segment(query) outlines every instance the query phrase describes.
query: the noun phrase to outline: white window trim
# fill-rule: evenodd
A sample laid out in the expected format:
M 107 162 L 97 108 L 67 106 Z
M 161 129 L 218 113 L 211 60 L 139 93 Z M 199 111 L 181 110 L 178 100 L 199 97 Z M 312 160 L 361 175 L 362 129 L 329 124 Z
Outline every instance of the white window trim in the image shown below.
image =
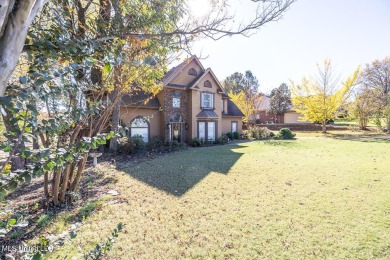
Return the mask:
M 231 129 L 232 127 L 231 131 L 234 132 L 238 131 L 238 122 L 234 121 L 232 121 L 231 124 Z M 235 130 L 233 130 L 233 125 L 235 125 Z
M 215 141 L 217 137 L 218 134 L 217 131 L 218 124 L 217 121 L 199 121 L 197 122 L 198 136 L 197 134 L 199 140 L 203 139 L 205 141 Z M 214 126 L 213 135 L 213 139 L 209 139 L 209 125 L 211 122 Z M 204 126 L 204 137 L 201 136 L 201 131 L 200 125 L 203 124 Z
M 150 127 L 149 120 L 145 119 L 147 118 L 139 117 L 137 117 L 132 120 L 131 121 L 129 127 L 130 133 L 130 137 L 132 137 L 139 134 L 134 133 L 134 130 L 137 129 L 141 129 L 146 130 L 146 135 L 142 135 L 143 137 L 144 142 L 148 142 L 149 140 L 150 131 Z M 132 126 L 135 121 L 136 123 L 136 120 L 140 120 L 144 121 L 145 125 L 144 125 L 136 126 L 138 125 Z
M 213 122 L 209 121 L 211 122 L 207 122 L 207 141 L 215 141 L 216 137 L 216 124 L 217 123 Z M 213 130 L 212 132 L 213 138 L 211 139 L 209 139 L 210 133 L 210 124 L 214 125 L 213 126 Z
M 212 93 L 202 92 L 201 95 L 201 108 L 204 109 L 214 109 L 214 93 Z M 210 97 L 210 106 L 205 106 L 204 102 L 205 100 L 205 95 L 209 95 Z
M 180 98 L 173 97 L 172 102 L 172 107 L 176 108 L 180 108 L 180 107 L 181 103 L 180 105 L 181 101 Z M 178 100 L 178 106 L 175 106 L 174 103 L 175 100 Z

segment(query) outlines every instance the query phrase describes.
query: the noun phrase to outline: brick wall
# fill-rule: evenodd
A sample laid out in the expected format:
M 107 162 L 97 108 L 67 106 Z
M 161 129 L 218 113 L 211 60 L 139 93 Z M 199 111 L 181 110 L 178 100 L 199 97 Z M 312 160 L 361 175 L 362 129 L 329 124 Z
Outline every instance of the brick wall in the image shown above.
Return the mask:
M 188 134 L 184 124 L 188 123 L 189 118 L 188 117 L 188 95 L 186 90 L 174 89 L 164 88 L 164 108 L 163 115 L 164 124 L 163 124 L 165 140 L 169 140 L 169 133 L 167 125 L 172 115 L 176 113 L 180 115 L 183 121 L 182 127 L 181 142 L 187 142 L 187 138 Z M 180 108 L 175 108 L 172 103 L 175 93 L 180 95 Z
M 254 121 L 253 123 L 257 122 L 256 121 L 256 119 L 259 124 L 266 124 L 266 122 L 270 122 L 271 121 L 276 124 L 283 124 L 284 122 L 284 116 L 282 115 L 267 114 L 266 111 L 258 111 L 258 110 L 254 112 L 255 116 L 253 120 L 250 121 Z
M 308 124 L 304 123 L 306 124 L 256 124 L 256 126 L 265 127 L 269 128 L 268 129 L 277 131 L 281 129 L 282 128 L 288 128 L 293 131 L 320 131 L 322 130 L 322 126 L 317 124 Z M 348 128 L 346 127 L 336 127 L 331 125 L 327 125 L 327 130 L 348 130 Z

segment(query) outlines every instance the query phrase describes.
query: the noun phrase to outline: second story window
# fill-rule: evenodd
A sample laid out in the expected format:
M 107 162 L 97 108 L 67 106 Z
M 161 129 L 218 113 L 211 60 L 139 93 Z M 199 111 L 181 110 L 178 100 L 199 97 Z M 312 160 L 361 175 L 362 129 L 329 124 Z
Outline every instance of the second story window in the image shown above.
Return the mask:
M 176 98 L 174 97 L 172 102 L 172 106 L 175 108 L 180 108 L 180 98 Z
M 201 93 L 201 108 L 204 109 L 214 109 L 214 94 L 210 93 L 206 93 L 205 92 Z
M 174 92 L 173 95 L 172 102 L 172 106 L 175 108 L 180 108 L 180 102 L 181 94 L 177 92 Z

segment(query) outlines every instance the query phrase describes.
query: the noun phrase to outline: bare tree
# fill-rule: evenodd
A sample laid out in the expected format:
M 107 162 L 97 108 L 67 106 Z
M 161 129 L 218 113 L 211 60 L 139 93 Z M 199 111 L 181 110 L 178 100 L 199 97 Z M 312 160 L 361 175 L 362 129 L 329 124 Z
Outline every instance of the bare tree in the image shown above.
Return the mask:
M 368 124 L 371 116 L 378 114 L 381 105 L 376 101 L 380 98 L 381 94 L 379 90 L 365 87 L 359 91 L 355 95 L 355 100 L 350 105 L 350 110 L 351 114 L 357 121 L 359 128 L 363 130 L 367 129 Z
M 362 73 L 362 78 L 361 82 L 366 91 L 371 89 L 373 93 L 377 93 L 375 100 L 375 110 L 376 124 L 381 127 L 382 123 L 383 118 L 387 129 L 390 129 L 390 57 L 387 57 L 382 60 L 374 60 L 371 64 L 367 64 L 365 68 Z
M 363 70 L 362 77 L 362 83 L 367 87 L 380 90 L 385 97 L 390 93 L 390 57 L 386 57 L 385 59 L 381 60 L 374 60 L 371 64 L 367 64 L 365 69 Z

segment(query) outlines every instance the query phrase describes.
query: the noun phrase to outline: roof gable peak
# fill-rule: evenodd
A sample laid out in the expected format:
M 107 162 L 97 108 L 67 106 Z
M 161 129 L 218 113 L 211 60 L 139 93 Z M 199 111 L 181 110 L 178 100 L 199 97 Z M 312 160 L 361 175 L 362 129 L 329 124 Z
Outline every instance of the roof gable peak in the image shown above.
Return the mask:
M 170 74 L 165 78 L 163 80 L 163 84 L 166 85 L 167 85 L 180 73 L 194 60 L 203 72 L 205 70 L 202 64 L 199 59 L 196 55 L 192 55 L 191 57 L 187 58 L 181 63 L 175 67 L 170 70 L 167 74 Z
M 196 88 L 196 87 L 199 83 L 201 79 L 202 79 L 208 74 L 210 74 L 216 83 L 217 83 L 218 87 L 218 92 L 220 93 L 224 93 L 223 90 L 223 88 L 217 77 L 216 77 L 211 68 L 207 68 L 205 71 L 190 87 L 192 89 Z

